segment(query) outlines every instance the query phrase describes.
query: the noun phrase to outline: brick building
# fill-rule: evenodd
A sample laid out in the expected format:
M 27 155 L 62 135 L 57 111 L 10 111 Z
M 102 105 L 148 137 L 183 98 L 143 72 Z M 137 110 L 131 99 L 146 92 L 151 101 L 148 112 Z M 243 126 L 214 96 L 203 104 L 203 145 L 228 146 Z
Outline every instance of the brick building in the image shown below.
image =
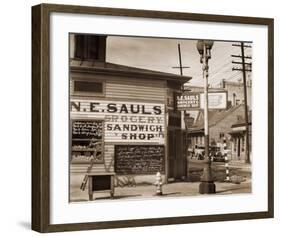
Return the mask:
M 213 110 L 209 111 L 209 125 L 210 143 L 214 143 L 222 142 L 225 138 L 229 147 L 231 144 L 231 137 L 230 133 L 232 130 L 232 125 L 235 124 L 244 117 L 244 104 L 239 104 L 239 105 L 228 108 L 230 109 L 217 111 Z M 196 145 L 204 145 L 204 118 L 203 111 L 200 111 L 194 124 L 188 130 L 189 143 L 189 147 L 192 148 Z
M 223 79 L 220 84 L 220 87 L 218 88 L 226 90 L 228 93 L 228 100 L 232 107 L 233 106 L 238 105 L 244 103 L 244 88 L 242 80 L 240 81 L 227 81 L 224 79 Z M 252 106 L 252 99 L 251 101 L 252 95 L 252 89 L 251 80 L 248 80 L 247 83 L 247 104 L 250 110 L 251 110 Z

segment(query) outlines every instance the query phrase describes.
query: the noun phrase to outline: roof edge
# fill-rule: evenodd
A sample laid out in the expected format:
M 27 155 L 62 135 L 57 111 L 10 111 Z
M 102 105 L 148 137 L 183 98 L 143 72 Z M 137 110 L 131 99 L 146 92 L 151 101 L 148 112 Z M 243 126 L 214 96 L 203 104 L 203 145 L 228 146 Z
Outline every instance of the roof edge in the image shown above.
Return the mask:
M 122 65 L 109 63 L 109 65 L 120 66 L 125 68 L 111 68 L 107 67 L 75 66 L 71 65 L 69 69 L 73 72 L 82 72 L 98 74 L 112 75 L 116 75 L 130 77 L 135 77 L 151 79 L 165 79 L 169 81 L 174 81 L 178 82 L 182 84 L 187 82 L 191 80 L 193 78 L 189 76 L 182 76 L 170 73 L 167 73 L 158 71 L 148 70 L 140 68 L 131 67 Z

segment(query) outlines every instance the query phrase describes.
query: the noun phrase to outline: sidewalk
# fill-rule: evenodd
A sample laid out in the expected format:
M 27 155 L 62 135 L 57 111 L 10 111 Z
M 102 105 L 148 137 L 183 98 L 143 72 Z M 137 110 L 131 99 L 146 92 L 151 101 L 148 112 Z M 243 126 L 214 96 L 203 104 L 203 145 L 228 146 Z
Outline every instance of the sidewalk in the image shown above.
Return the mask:
M 152 198 L 156 198 L 155 193 L 156 189 L 154 185 L 139 185 L 132 187 L 115 187 L 114 199 L 133 199 Z M 157 196 L 157 198 L 173 197 L 186 196 L 194 196 L 201 195 L 198 191 L 200 182 L 176 182 L 163 185 L 163 196 Z M 239 184 L 228 183 L 224 182 L 215 182 L 216 186 L 216 195 L 232 194 L 243 193 L 251 193 L 251 180 L 247 179 L 246 181 Z M 88 201 L 88 190 L 81 191 L 78 186 L 74 187 L 72 185 L 70 197 L 72 202 L 84 201 Z M 94 194 L 94 200 L 99 200 L 110 199 L 110 195 L 109 192 L 99 192 Z
M 250 172 L 251 170 L 251 164 L 246 163 L 233 160 L 230 160 L 229 164 L 230 168 L 240 168 L 241 170 L 248 171 Z

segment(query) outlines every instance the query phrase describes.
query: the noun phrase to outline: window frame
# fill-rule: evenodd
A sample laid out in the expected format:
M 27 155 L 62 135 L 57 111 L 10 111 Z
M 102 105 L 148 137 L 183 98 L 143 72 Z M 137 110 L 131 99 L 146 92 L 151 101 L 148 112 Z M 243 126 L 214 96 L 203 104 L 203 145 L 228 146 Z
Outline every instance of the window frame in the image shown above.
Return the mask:
M 106 87 L 105 89 L 106 83 L 106 81 L 104 80 L 93 78 L 88 78 L 74 77 L 70 79 L 72 80 L 71 81 L 72 85 L 70 88 L 71 88 L 71 95 L 74 96 L 79 96 L 96 97 L 105 97 L 106 93 Z M 102 92 L 89 92 L 79 91 L 75 91 L 75 81 L 91 82 L 102 83 Z

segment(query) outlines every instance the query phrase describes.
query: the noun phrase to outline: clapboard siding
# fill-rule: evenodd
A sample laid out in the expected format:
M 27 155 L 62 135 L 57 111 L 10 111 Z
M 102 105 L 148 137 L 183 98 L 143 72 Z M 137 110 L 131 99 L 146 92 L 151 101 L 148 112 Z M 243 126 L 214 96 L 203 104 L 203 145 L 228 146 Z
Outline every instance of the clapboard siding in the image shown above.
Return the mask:
M 107 172 L 114 172 L 114 145 L 110 144 L 105 144 L 104 147 L 104 163 L 102 164 L 94 164 L 94 165 L 91 171 L 92 172 L 98 173 L 98 172 L 102 173 Z M 89 164 L 71 164 L 70 167 L 70 172 L 73 173 L 83 173 L 87 172 L 87 167 L 88 169 Z
M 165 101 L 165 93 L 164 82 L 162 81 L 154 81 L 153 86 L 151 85 L 151 81 L 147 80 L 144 80 L 136 82 L 134 82 L 138 80 L 131 81 L 125 80 L 123 79 L 117 82 L 108 80 L 107 80 L 105 84 L 106 87 L 105 92 L 107 97 L 116 98 L 124 98 L 124 97 L 129 99 L 141 98 L 145 99 L 146 98 L 153 100 Z
M 97 80 L 105 82 L 105 97 L 110 98 L 125 98 L 129 100 L 140 99 L 148 99 L 154 101 L 159 101 L 164 102 L 166 93 L 166 81 L 158 80 L 147 80 L 137 79 L 117 78 L 113 79 L 109 78 L 105 79 L 100 76 L 94 77 L 95 76 L 90 77 L 84 76 L 77 74 L 72 76 L 72 79 L 70 83 L 70 92 L 73 93 L 73 80 L 77 79 L 80 80 Z
M 154 80 L 131 78 L 112 77 L 103 75 L 95 75 L 76 73 L 71 73 L 70 90 L 71 101 L 91 101 L 100 102 L 101 106 L 108 101 L 119 104 L 123 101 L 130 104 L 131 103 L 136 104 L 145 105 L 147 110 L 151 110 L 156 105 L 161 106 L 161 110 L 165 113 L 166 93 L 167 93 L 166 84 L 167 84 L 165 80 Z M 139 144 L 150 142 L 147 144 L 164 144 L 164 137 L 158 138 L 154 141 L 124 141 L 114 138 L 113 132 L 107 132 L 104 136 L 104 164 L 94 164 L 91 172 L 99 173 L 110 172 L 114 172 L 114 146 L 117 144 L 126 144 L 132 142 Z M 105 86 L 105 94 L 98 96 L 93 94 L 93 96 L 89 95 L 85 96 L 73 95 L 73 82 L 75 79 L 80 80 L 94 80 L 103 81 Z M 104 120 L 105 116 L 105 113 L 98 113 L 94 114 L 83 110 L 88 105 L 81 102 L 81 111 L 72 111 L 70 114 L 70 120 L 81 119 L 89 119 Z M 89 165 L 85 164 L 70 164 L 70 173 L 85 173 Z M 164 114 L 161 114 L 162 122 L 154 121 L 153 125 L 158 125 L 163 126 L 163 134 L 166 133 L 164 124 L 165 120 Z M 146 118 L 152 117 L 156 118 L 158 116 L 154 114 L 148 115 L 147 113 Z M 144 124 L 139 122 L 134 122 L 135 125 Z M 117 122 L 111 121 L 111 124 L 120 123 L 120 121 Z M 143 131 L 142 134 L 147 134 L 147 131 Z M 128 117 L 133 116 L 128 113 Z M 107 123 L 105 120 L 105 130 Z
M 71 120 L 87 119 L 104 120 L 104 142 L 121 142 L 125 143 L 130 142 L 136 142 L 143 143 L 144 141 L 151 142 L 157 142 L 160 144 L 164 144 L 165 122 L 165 108 L 164 103 L 150 103 L 127 101 L 127 102 L 115 100 L 103 100 L 95 99 L 95 112 L 90 112 L 90 104 L 92 100 L 79 99 L 79 100 L 72 99 L 71 102 L 79 105 L 78 109 L 72 106 L 71 109 Z M 114 113 L 108 111 L 107 107 L 109 103 L 115 103 L 117 111 Z M 137 113 L 133 113 L 129 110 L 132 104 L 136 109 L 137 105 L 140 111 Z M 128 109 L 126 113 L 120 113 L 121 106 L 125 104 Z M 160 110 L 160 114 L 154 112 L 155 105 Z M 148 114 L 143 114 L 141 109 L 144 109 Z

